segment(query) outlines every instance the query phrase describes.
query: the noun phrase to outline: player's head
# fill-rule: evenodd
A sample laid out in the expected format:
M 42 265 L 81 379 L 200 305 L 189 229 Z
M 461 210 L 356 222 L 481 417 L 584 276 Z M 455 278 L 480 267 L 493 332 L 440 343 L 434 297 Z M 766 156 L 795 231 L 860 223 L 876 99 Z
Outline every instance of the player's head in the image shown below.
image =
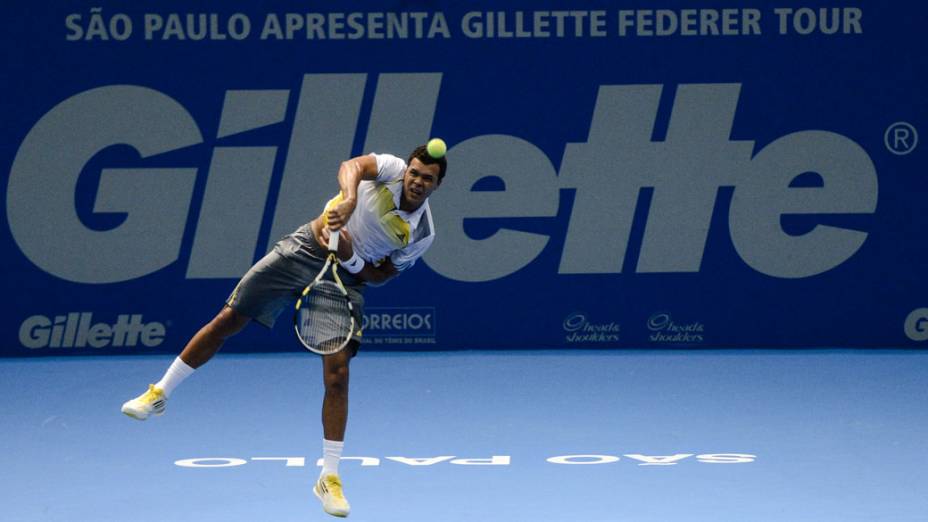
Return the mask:
M 404 211 L 419 208 L 440 184 L 447 167 L 447 160 L 443 157 L 437 159 L 428 154 L 424 145 L 417 148 L 410 154 L 403 180 L 403 203 L 401 207 Z
M 426 145 L 423 144 L 415 148 L 410 155 L 407 161 L 407 165 L 411 164 L 413 159 L 417 159 L 422 163 L 426 165 L 439 165 L 438 180 L 438 184 L 440 184 L 444 176 L 447 169 L 447 160 L 445 156 L 435 159 L 428 153 Z

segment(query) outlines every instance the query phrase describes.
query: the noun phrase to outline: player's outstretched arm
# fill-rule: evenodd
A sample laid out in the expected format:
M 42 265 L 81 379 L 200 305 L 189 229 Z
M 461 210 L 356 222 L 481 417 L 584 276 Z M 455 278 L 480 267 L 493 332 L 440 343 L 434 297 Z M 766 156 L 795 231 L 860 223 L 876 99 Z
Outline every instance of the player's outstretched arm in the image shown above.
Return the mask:
M 341 163 L 337 177 L 343 200 L 328 211 L 327 220 L 329 227 L 336 231 L 346 224 L 354 210 L 357 202 L 357 190 L 359 183 L 363 180 L 374 180 L 378 173 L 376 161 L 372 156 L 367 155 L 352 158 Z

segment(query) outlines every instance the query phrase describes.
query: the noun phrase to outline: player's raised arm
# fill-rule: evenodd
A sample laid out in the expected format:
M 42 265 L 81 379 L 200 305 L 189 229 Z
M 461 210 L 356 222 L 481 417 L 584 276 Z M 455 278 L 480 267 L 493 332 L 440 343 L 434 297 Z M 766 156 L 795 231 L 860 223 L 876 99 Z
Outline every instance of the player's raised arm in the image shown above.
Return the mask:
M 352 158 L 341 163 L 337 177 L 343 200 L 329 210 L 327 218 L 328 226 L 333 230 L 337 230 L 346 224 L 354 210 L 357 202 L 357 189 L 361 180 L 374 180 L 378 172 L 376 161 L 373 156 L 367 155 Z

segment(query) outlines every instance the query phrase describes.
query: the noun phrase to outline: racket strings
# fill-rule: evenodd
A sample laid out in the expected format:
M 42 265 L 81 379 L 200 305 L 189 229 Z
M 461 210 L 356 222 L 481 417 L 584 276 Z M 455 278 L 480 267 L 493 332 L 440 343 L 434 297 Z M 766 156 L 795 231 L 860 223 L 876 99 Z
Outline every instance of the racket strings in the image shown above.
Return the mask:
M 333 352 L 341 348 L 352 335 L 353 323 L 348 297 L 344 295 L 335 283 L 324 280 L 315 285 L 303 298 L 303 302 L 299 311 L 298 324 L 300 336 L 307 345 L 320 351 Z

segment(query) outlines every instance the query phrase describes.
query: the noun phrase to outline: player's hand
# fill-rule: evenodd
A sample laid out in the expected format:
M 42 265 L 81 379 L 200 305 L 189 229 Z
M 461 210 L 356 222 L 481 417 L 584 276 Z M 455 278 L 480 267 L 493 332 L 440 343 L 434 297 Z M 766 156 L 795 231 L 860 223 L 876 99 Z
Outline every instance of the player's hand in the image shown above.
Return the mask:
M 340 237 L 338 248 L 336 254 L 339 259 L 344 261 L 350 259 L 353 255 L 353 245 L 351 236 L 346 228 L 343 228 L 338 231 Z M 324 244 L 328 244 L 328 242 L 332 232 L 330 229 L 323 227 L 322 232 Z
M 399 273 L 389 258 L 387 258 L 377 266 L 372 268 L 365 279 L 372 286 L 381 286 L 394 277 Z
M 356 204 L 354 200 L 345 199 L 327 212 L 327 225 L 333 230 L 337 230 L 343 227 L 349 220 L 355 208 Z
M 353 245 L 351 236 L 346 227 L 339 230 L 340 237 L 337 252 L 338 258 L 342 260 L 349 260 L 353 255 Z

